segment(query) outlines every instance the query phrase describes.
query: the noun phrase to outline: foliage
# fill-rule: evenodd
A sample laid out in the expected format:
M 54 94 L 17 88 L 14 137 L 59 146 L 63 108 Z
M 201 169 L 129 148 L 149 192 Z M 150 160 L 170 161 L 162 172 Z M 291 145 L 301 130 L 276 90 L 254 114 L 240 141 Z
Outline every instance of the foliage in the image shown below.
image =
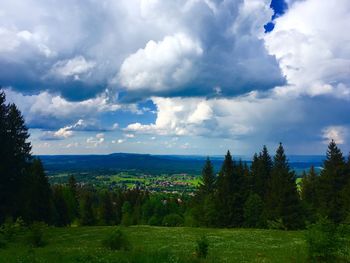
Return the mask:
M 131 245 L 127 237 L 124 232 L 120 229 L 115 229 L 109 234 L 107 236 L 102 242 L 103 246 L 109 249 L 114 250 L 129 250 L 131 249 Z
M 205 235 L 201 237 L 201 238 L 196 241 L 196 254 L 198 258 L 206 258 L 208 254 L 209 244 L 209 242 Z
M 337 225 L 325 218 L 321 218 L 318 222 L 309 226 L 306 233 L 306 240 L 308 248 L 308 252 L 310 260 L 314 262 L 349 262 L 346 260 L 350 260 L 350 257 L 348 249 L 348 241 L 346 237 L 349 234 L 345 226 Z
M 40 222 L 35 222 L 30 226 L 28 236 L 28 243 L 33 247 L 43 247 L 47 243 L 44 237 L 45 231 L 47 228 L 47 227 L 44 223 Z
M 264 226 L 263 217 L 263 202 L 259 195 L 254 193 L 251 193 L 245 203 L 244 208 L 244 218 L 245 226 L 250 227 L 262 227 Z
M 171 226 L 175 227 L 176 226 L 182 226 L 184 222 L 184 220 L 179 214 L 173 213 L 168 215 L 167 215 L 163 218 L 162 225 L 167 226 Z

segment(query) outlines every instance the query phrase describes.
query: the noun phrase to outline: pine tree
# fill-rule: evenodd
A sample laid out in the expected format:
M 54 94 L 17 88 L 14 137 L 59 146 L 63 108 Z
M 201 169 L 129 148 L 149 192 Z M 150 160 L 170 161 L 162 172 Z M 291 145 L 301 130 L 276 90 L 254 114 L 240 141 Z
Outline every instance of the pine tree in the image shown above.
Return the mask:
M 96 221 L 95 212 L 94 214 L 93 205 L 94 201 L 93 194 L 89 192 L 85 192 L 87 193 L 84 193 L 82 203 L 80 207 L 81 207 L 81 225 L 94 225 Z
M 214 211 L 213 213 L 213 208 L 215 208 L 214 197 L 214 192 L 216 188 L 216 178 L 214 172 L 213 167 L 209 158 L 208 157 L 203 168 L 202 173 L 201 182 L 195 197 L 193 200 L 193 206 L 192 213 L 194 218 L 199 225 L 207 226 L 211 226 L 215 225 L 216 217 Z
M 202 171 L 202 182 L 199 187 L 199 191 L 200 195 L 205 195 L 213 193 L 213 192 L 215 188 L 215 184 L 216 180 L 214 172 L 213 167 L 209 158 L 210 157 L 208 157 L 205 163 L 205 165 Z
M 34 159 L 31 165 L 29 174 L 26 178 L 26 182 L 25 183 L 27 187 L 26 189 L 24 202 L 26 203 L 26 212 L 24 213 L 25 219 L 30 222 L 37 221 L 42 221 L 50 223 L 52 215 L 52 195 L 50 186 L 41 161 L 38 159 Z
M 71 196 L 70 205 L 70 212 L 72 219 L 73 220 L 79 217 L 79 203 L 78 190 L 78 186 L 75 178 L 74 175 L 71 175 L 68 180 L 68 188 L 70 192 Z
M 311 166 L 310 170 L 306 175 L 305 171 L 304 174 L 302 178 L 301 187 L 301 198 L 306 207 L 308 211 L 309 217 L 314 218 L 317 212 L 318 206 L 318 177 L 314 168 L 314 166 Z
M 323 168 L 324 168 L 321 172 L 320 177 L 319 190 L 320 212 L 322 215 L 327 217 L 334 222 L 338 223 L 344 220 L 345 214 L 341 193 L 346 182 L 346 178 L 345 173 L 346 169 L 346 164 L 343 155 L 341 151 L 337 146 L 333 139 L 329 144 L 326 156 L 326 160 L 324 161 Z
M 62 185 L 57 185 L 52 189 L 53 191 L 53 195 L 54 215 L 54 220 L 53 218 L 54 225 L 59 226 L 66 226 L 70 224 L 71 222 L 69 212 L 69 208 L 66 200 L 64 196 L 64 189 Z
M 269 190 L 267 200 L 267 216 L 269 219 L 276 220 L 281 219 L 285 227 L 289 229 L 295 229 L 301 227 L 303 224 L 303 220 L 301 212 L 301 208 L 300 204 L 299 195 L 297 191 L 294 172 L 290 170 L 290 169 L 282 144 L 280 143 L 275 155 L 271 174 L 271 178 L 269 182 Z
M 23 214 L 24 204 L 21 200 L 23 197 L 25 177 L 29 169 L 31 157 L 31 145 L 28 141 L 29 135 L 23 117 L 20 112 L 14 104 L 7 105 L 5 102 L 6 98 L 4 92 L 0 91 L 0 153 L 1 157 L 0 162 L 0 222 L 2 222 L 6 216 L 16 217 Z
M 109 192 L 105 191 L 101 194 L 100 209 L 99 207 L 100 213 L 100 219 L 103 224 L 108 225 L 112 225 L 115 220 L 115 215 L 111 198 Z
M 244 173 L 243 164 L 240 160 L 239 165 L 235 164 L 229 151 L 228 150 L 217 181 L 216 206 L 218 210 L 218 225 L 223 226 L 241 226 L 243 223 L 243 216 L 244 194 L 243 190 L 244 184 Z

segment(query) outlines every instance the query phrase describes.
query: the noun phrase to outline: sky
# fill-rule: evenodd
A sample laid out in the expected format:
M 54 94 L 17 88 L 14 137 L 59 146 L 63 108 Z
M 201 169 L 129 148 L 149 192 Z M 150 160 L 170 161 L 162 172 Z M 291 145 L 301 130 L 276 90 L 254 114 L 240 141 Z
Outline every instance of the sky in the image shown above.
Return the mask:
M 131 152 L 135 153 L 223 155 L 228 150 L 237 155 L 251 155 L 266 145 L 273 153 L 279 142 L 283 143 L 288 154 L 324 154 L 329 141 L 333 138 L 346 154 L 350 149 L 350 33 L 350 0 L 204 0 L 60 0 L 3 0 L 0 5 L 0 86 L 4 89 L 8 101 L 16 104 L 23 114 L 30 133 L 34 154 L 104 154 L 116 152 Z

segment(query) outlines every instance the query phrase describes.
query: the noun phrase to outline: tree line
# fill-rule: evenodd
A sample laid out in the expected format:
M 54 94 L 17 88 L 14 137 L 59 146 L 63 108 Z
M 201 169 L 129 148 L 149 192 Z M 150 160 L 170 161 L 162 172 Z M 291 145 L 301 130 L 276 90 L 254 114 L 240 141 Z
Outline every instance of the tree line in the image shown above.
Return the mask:
M 0 93 L 0 224 L 8 218 L 21 218 L 28 223 L 39 221 L 58 226 L 65 226 L 73 224 L 88 225 L 143 224 L 173 226 L 243 227 L 293 229 L 303 228 L 308 223 L 314 222 L 323 216 L 336 223 L 348 222 L 350 209 L 350 157 L 346 160 L 334 141 L 330 141 L 322 171 L 318 175 L 313 167 L 303 174 L 300 189 L 297 188 L 295 172 L 291 170 L 282 144 L 278 146 L 275 155 L 271 157 L 265 145 L 259 154 L 255 154 L 251 166 L 240 160 L 234 160 L 229 152 L 227 152 L 220 171 L 215 172 L 209 158 L 206 160 L 202 173 L 202 182 L 193 196 L 152 193 L 138 189 L 123 190 L 118 188 L 110 189 L 97 189 L 91 186 L 79 184 L 72 175 L 66 184 L 50 185 L 41 161 L 31 156 L 31 145 L 28 141 L 29 135 L 22 115 L 15 104 L 7 104 L 4 92 Z

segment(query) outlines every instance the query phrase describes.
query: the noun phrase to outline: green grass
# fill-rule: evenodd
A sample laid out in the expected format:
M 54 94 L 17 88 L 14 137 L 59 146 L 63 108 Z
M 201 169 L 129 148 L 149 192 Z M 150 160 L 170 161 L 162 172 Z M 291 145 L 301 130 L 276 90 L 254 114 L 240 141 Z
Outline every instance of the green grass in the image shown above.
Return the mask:
M 110 251 L 102 246 L 102 241 L 114 227 L 83 227 L 61 228 L 51 228 L 46 231 L 47 246 L 40 248 L 30 248 L 27 244 L 24 237 L 18 237 L 16 241 L 9 243 L 6 248 L 0 250 L 0 262 L 10 263 L 15 262 L 99 262 L 103 263 L 112 262 L 306 262 L 306 249 L 302 231 L 253 230 L 249 229 L 220 229 L 188 228 L 182 227 L 176 228 L 141 226 L 135 226 L 122 229 L 128 237 L 133 247 L 131 251 Z M 209 255 L 206 261 L 197 261 L 194 253 L 197 240 L 203 235 L 207 236 L 209 243 Z

